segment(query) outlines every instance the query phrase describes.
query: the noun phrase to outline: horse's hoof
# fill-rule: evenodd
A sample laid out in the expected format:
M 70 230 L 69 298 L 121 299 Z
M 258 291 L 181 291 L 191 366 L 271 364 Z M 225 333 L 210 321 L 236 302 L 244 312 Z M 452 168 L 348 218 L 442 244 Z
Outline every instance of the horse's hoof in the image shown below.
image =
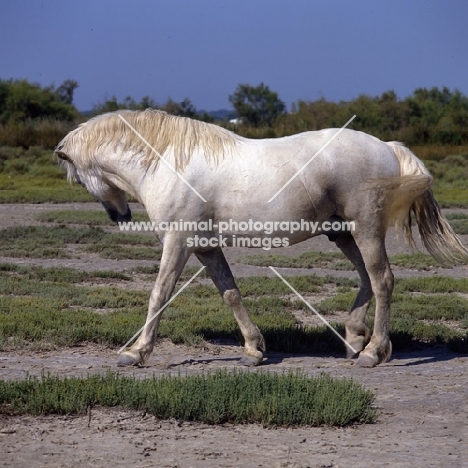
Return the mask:
M 250 367 L 254 367 L 259 365 L 262 361 L 262 357 L 257 357 L 245 355 L 238 361 L 239 366 L 240 365 Z
M 126 354 L 122 354 L 118 359 L 117 364 L 118 367 L 121 367 L 134 366 L 138 364 L 138 361 L 131 356 Z
M 360 354 L 356 364 L 360 367 L 370 368 L 375 367 L 377 363 L 377 359 L 363 354 Z

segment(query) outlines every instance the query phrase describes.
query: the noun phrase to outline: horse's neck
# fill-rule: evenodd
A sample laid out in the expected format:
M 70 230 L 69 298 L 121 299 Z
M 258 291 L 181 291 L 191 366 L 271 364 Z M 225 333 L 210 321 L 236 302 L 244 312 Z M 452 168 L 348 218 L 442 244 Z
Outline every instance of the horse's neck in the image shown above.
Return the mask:
M 138 200 L 141 200 L 140 189 L 142 184 L 142 180 L 144 176 L 143 172 L 139 164 L 127 160 L 125 155 L 112 154 L 102 162 L 101 169 L 107 180 L 117 187 Z

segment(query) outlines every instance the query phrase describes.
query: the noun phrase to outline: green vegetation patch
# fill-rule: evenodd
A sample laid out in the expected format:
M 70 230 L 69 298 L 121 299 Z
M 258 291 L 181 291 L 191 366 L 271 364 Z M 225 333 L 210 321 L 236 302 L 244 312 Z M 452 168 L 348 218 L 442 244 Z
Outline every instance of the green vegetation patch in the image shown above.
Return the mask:
M 443 208 L 464 207 L 468 206 L 468 185 L 467 181 L 468 173 L 468 152 L 463 152 L 462 154 L 450 155 L 439 161 L 433 161 L 429 160 L 424 161 L 434 178 L 434 194 L 438 202 Z
M 47 349 L 59 346 L 73 346 L 85 342 L 93 342 L 113 346 L 121 346 L 144 324 L 150 291 L 129 288 L 124 285 L 133 279 L 124 273 L 108 272 L 81 272 L 69 269 L 30 267 L 21 267 L 9 264 L 0 264 L 0 348 L 5 349 L 32 346 Z M 463 296 L 468 290 L 468 279 L 435 278 L 413 278 L 397 280 L 392 307 L 391 331 L 395 350 L 411 348 L 418 343 L 445 343 L 458 351 L 468 351 L 466 323 L 468 323 L 468 300 Z M 252 318 L 264 334 L 268 350 L 288 353 L 315 352 L 343 352 L 343 343 L 325 326 L 304 326 L 296 317 L 297 313 L 313 315 L 311 311 L 276 278 L 259 277 L 242 279 L 239 283 L 245 304 Z M 223 302 L 214 286 L 204 284 L 205 280 L 196 281 L 174 300 L 164 313 L 161 321 L 159 335 L 178 343 L 193 345 L 202 344 L 204 340 L 224 340 L 244 342 L 231 311 Z M 328 295 L 336 290 L 337 294 L 326 298 L 317 304 L 311 302 L 322 314 L 327 315 L 348 311 L 356 296 L 356 280 L 300 276 L 287 279 L 301 293 Z M 335 329 L 344 336 L 344 323 L 333 323 Z M 369 324 L 372 328 L 373 306 L 369 313 Z M 90 287 L 89 282 L 97 283 Z
M 42 177 L 27 175 L 11 176 L 0 173 L 0 203 L 56 203 L 79 202 L 90 202 L 95 200 L 81 187 L 77 185 L 71 185 L 67 183 L 65 175 L 61 174 L 61 179 L 56 179 L 46 176 Z
M 87 252 L 96 253 L 102 258 L 117 260 L 127 259 L 136 260 L 160 260 L 162 252 L 161 248 L 139 247 L 133 247 L 117 245 L 107 245 L 105 242 L 88 246 L 84 249 Z
M 104 231 L 98 228 L 71 228 L 64 226 L 53 227 L 35 226 L 19 226 L 0 230 L 0 236 L 2 239 L 2 255 L 12 257 L 41 258 L 66 258 L 71 256 L 63 250 L 66 244 L 86 244 L 101 241 L 106 235 Z
M 456 233 L 460 235 L 468 234 L 468 213 L 454 212 L 456 213 L 447 213 L 446 217 L 449 221 L 450 224 Z
M 111 373 L 101 376 L 89 376 L 85 378 L 64 378 L 44 376 L 40 379 L 32 378 L 21 381 L 0 381 L 0 408 L 3 412 L 38 415 L 51 414 L 83 414 L 88 407 L 99 406 L 114 407 L 118 405 L 127 409 L 145 411 L 161 419 L 174 418 L 185 421 L 198 421 L 209 424 L 233 423 L 238 424 L 259 423 L 265 426 L 294 426 L 298 425 L 317 426 L 323 425 L 340 427 L 358 423 L 374 423 L 377 411 L 371 406 L 376 395 L 350 379 L 339 380 L 324 374 L 317 377 L 309 377 L 301 372 L 280 374 L 241 371 L 231 372 L 222 370 L 211 374 L 195 376 L 166 376 L 143 380 Z
M 144 318 L 144 307 L 122 308 L 116 312 L 96 313 L 94 309 L 104 309 L 111 310 L 131 303 L 131 297 L 124 298 L 120 293 L 118 297 L 111 298 L 115 290 L 111 290 L 105 296 L 97 292 L 88 296 L 84 290 L 76 302 L 81 302 L 89 305 L 80 307 L 67 306 L 66 290 L 55 290 L 55 298 L 45 298 L 36 296 L 8 297 L 0 297 L 0 312 L 1 316 L 0 331 L 0 348 L 6 349 L 22 347 L 28 344 L 40 349 L 52 349 L 62 346 L 72 347 L 81 343 L 90 342 L 113 346 L 118 346 L 124 343 L 139 329 Z
M 440 320 L 455 321 L 468 319 L 468 299 L 457 293 L 466 294 L 468 290 L 468 278 L 456 279 L 445 277 L 431 277 L 429 278 L 413 278 L 397 279 L 396 285 L 392 299 L 392 318 L 402 318 L 409 317 L 422 320 Z M 317 307 L 321 313 L 328 314 L 338 311 L 345 311 L 349 310 L 356 296 L 355 291 L 351 291 L 336 294 L 323 300 Z M 371 316 L 374 310 L 372 305 L 370 311 Z
M 353 265 L 345 257 L 341 252 L 307 252 L 296 256 L 272 255 L 252 255 L 241 257 L 239 261 L 250 265 L 267 267 L 271 265 L 282 268 L 323 268 L 337 270 L 354 270 Z M 431 256 L 417 252 L 410 254 L 398 254 L 390 256 L 389 260 L 392 265 L 400 266 L 405 268 L 421 270 L 426 270 L 435 267 L 442 267 Z
M 237 261 L 251 265 L 267 267 L 271 265 L 282 268 L 325 268 L 339 270 L 354 270 L 353 265 L 345 257 L 341 252 L 306 252 L 297 256 L 288 257 L 283 255 L 250 255 L 242 257 Z
M 237 284 L 243 297 L 250 296 L 289 294 L 293 294 L 290 288 L 276 277 L 260 276 L 254 276 L 256 277 L 240 278 L 237 280 Z M 324 285 L 329 282 L 328 278 L 311 275 L 309 276 L 304 276 L 288 277 L 288 281 L 296 290 L 304 293 L 315 292 L 319 292 Z
M 437 262 L 432 256 L 418 252 L 415 252 L 411 254 L 396 254 L 389 257 L 390 265 L 397 266 L 408 269 L 421 270 L 428 270 L 434 268 L 444 268 L 444 266 Z
M 52 151 L 32 146 L 28 149 L 0 146 L 0 203 L 43 203 L 86 202 L 94 200 L 83 187 L 77 185 L 70 185 L 67 181 L 65 171 L 58 166 L 53 157 Z
M 20 347 L 27 343 L 32 343 L 41 348 L 76 345 L 88 341 L 114 346 L 123 345 L 144 323 L 150 291 L 130 290 L 126 288 L 94 286 L 84 286 L 79 283 L 105 280 L 105 272 L 84 273 L 66 269 L 27 267 L 16 267 L 10 264 L 0 265 L 0 347 L 5 349 L 11 346 Z M 282 297 L 286 291 L 281 282 L 277 280 L 278 290 L 274 290 L 274 278 L 258 278 L 249 285 L 247 280 L 241 282 L 240 288 L 249 294 L 245 301 L 254 321 L 258 324 L 265 336 L 269 350 L 286 352 L 341 350 L 341 344 L 334 334 L 324 327 L 301 327 L 293 315 L 295 303 Z M 243 340 L 231 311 L 224 303 L 214 287 L 195 283 L 184 291 L 165 312 L 161 322 L 159 336 L 170 338 L 174 343 L 199 344 L 208 339 Z M 315 291 L 314 278 L 296 277 L 288 279 L 298 290 L 310 282 L 309 290 Z M 323 278 L 315 278 L 318 285 L 323 283 Z M 128 277 L 124 276 L 123 281 L 129 281 Z M 112 271 L 107 275 L 112 278 Z
M 399 317 L 409 317 L 422 320 L 435 320 L 440 321 L 444 320 L 453 321 L 459 321 L 468 318 L 468 300 L 457 295 L 449 294 L 425 294 L 408 296 L 408 294 L 395 294 L 392 301 L 392 316 L 396 318 Z
M 65 249 L 70 245 L 80 245 L 86 251 L 99 254 L 102 258 L 121 259 L 139 259 L 160 260 L 162 249 L 158 247 L 148 247 L 157 245 L 157 241 L 153 236 L 141 234 L 115 233 L 107 233 L 102 228 L 93 226 L 81 227 L 71 227 L 63 225 L 57 226 L 25 226 L 13 227 L 0 230 L 0 236 L 2 240 L 2 255 L 8 257 L 45 258 L 69 258 L 74 256 Z
M 400 278 L 395 281 L 395 285 L 394 294 L 402 294 L 406 292 L 416 292 L 429 294 L 434 293 L 443 293 L 447 294 L 456 292 L 463 293 L 468 293 L 468 278 L 456 278 L 440 276 L 433 276 L 431 277 L 409 278 Z
M 401 350 L 415 347 L 420 343 L 441 343 L 448 344 L 449 348 L 457 352 L 468 353 L 468 333 L 462 331 L 464 323 L 468 323 L 468 300 L 459 294 L 468 293 L 468 278 L 456 279 L 448 277 L 431 277 L 427 278 L 408 278 L 396 280 L 391 309 L 390 335 L 394 350 Z M 355 301 L 355 291 L 346 291 L 327 298 L 320 302 L 317 306 L 318 311 L 324 315 L 332 314 L 338 311 L 347 312 Z M 372 329 L 375 303 L 373 298 L 369 312 L 368 326 Z M 455 330 L 453 324 L 457 325 Z
M 454 187 L 451 185 L 445 186 L 439 185 L 434 186 L 434 195 L 439 204 L 443 208 L 468 208 L 468 186 L 460 188 Z
M 121 272 L 105 270 L 103 271 L 94 271 L 90 272 L 64 267 L 55 267 L 45 268 L 41 266 L 22 266 L 11 263 L 0 263 L 0 284 L 3 285 L 6 278 L 11 277 L 20 278 L 26 280 L 35 280 L 41 282 L 68 283 L 78 283 L 86 281 L 112 280 L 127 281 L 133 280 L 129 275 Z

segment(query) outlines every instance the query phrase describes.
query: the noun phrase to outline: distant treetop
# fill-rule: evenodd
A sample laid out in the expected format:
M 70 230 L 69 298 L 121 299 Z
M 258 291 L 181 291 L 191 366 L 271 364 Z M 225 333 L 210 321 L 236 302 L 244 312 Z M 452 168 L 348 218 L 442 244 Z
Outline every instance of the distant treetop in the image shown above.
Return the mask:
M 72 105 L 74 89 L 78 86 L 77 82 L 70 80 L 66 80 L 60 87 L 56 89 L 52 86 L 44 88 L 37 84 L 30 83 L 26 80 L 0 80 L 0 124 L 10 123 L 49 117 L 65 121 L 71 121 L 76 119 L 79 114 L 75 107 Z

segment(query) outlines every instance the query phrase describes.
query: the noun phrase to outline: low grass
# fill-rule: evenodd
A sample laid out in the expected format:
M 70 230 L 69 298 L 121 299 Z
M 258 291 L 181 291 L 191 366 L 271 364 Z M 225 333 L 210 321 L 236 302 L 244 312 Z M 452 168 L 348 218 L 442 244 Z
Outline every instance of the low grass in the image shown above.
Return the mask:
M 54 297 L 43 298 L 38 295 L 15 297 L 0 297 L 0 312 L 2 316 L 0 328 L 0 349 L 29 345 L 38 349 L 53 349 L 63 346 L 75 346 L 81 343 L 90 342 L 114 346 L 125 343 L 129 337 L 139 329 L 140 323 L 144 316 L 144 307 L 142 302 L 138 306 L 131 307 L 131 295 L 127 295 L 127 303 L 124 296 L 112 297 L 113 289 L 104 295 L 96 291 L 89 296 L 85 290 L 76 298 L 76 302 L 87 304 L 80 307 L 70 305 L 71 300 L 67 296 L 67 288 L 57 288 L 53 291 Z M 112 312 L 97 314 L 95 309 L 106 309 L 110 311 L 120 306 L 119 312 Z M 123 308 L 127 305 L 131 308 Z
M 445 215 L 446 217 L 449 221 L 454 220 L 463 220 L 468 219 L 468 214 L 463 212 L 450 212 L 452 213 L 448 213 Z
M 432 294 L 416 295 L 410 296 L 406 294 L 395 294 L 392 301 L 392 315 L 396 318 L 406 318 L 410 317 L 414 319 L 425 320 L 450 321 L 460 321 L 468 318 L 468 300 L 459 296 L 445 293 L 443 294 Z
M 392 318 L 409 318 L 422 320 L 457 321 L 468 319 L 468 300 L 462 297 L 456 295 L 440 294 L 429 294 L 413 295 L 394 293 L 392 300 Z M 326 315 L 340 311 L 348 311 L 350 308 L 356 296 L 355 292 L 348 292 L 324 299 L 318 306 L 319 311 Z M 373 308 L 370 308 L 370 315 L 373 315 Z
M 447 213 L 446 217 L 449 221 L 450 224 L 456 233 L 460 235 L 468 234 L 468 213 L 455 212 L 453 213 Z
M 396 280 L 391 309 L 390 335 L 394 350 L 410 349 L 423 343 L 435 344 L 440 343 L 448 344 L 449 348 L 457 352 L 468 353 L 468 333 L 460 331 L 468 320 L 468 299 L 454 293 L 466 294 L 468 290 L 468 278 L 456 279 L 448 277 L 430 277 L 428 278 L 408 278 Z M 349 310 L 355 298 L 355 292 L 344 292 L 325 299 L 317 305 L 317 309 L 324 315 L 335 313 L 339 311 L 345 312 Z M 368 325 L 372 329 L 375 303 L 373 299 L 368 316 Z M 452 327 L 457 324 L 456 330 Z
M 13 227 L 0 230 L 0 236 L 2 240 L 2 255 L 6 257 L 47 258 L 69 258 L 75 256 L 65 248 L 70 245 L 81 246 L 83 250 L 97 254 L 103 258 L 120 259 L 138 259 L 159 260 L 162 252 L 155 237 L 143 234 L 109 233 L 99 227 L 89 226 L 79 228 L 61 225 L 57 226 L 25 226 Z
M 303 253 L 297 256 L 273 255 L 251 255 L 240 257 L 238 261 L 247 264 L 257 266 L 267 267 L 271 265 L 282 268 L 323 268 L 339 270 L 354 270 L 353 265 L 345 257 L 341 252 L 316 252 L 312 251 Z
M 92 197 L 81 186 L 68 184 L 64 170 L 55 163 L 52 150 L 44 150 L 39 147 L 30 147 L 27 151 L 22 148 L 0 147 L 0 203 L 47 203 L 82 202 L 93 201 Z
M 468 185 L 467 181 L 468 171 L 468 152 L 461 152 L 463 153 L 448 155 L 443 159 L 438 161 L 432 160 L 426 160 L 424 161 L 434 178 L 434 194 L 439 203 L 443 208 L 466 207 L 468 203 Z
M 454 187 L 450 184 L 440 184 L 434 188 L 434 195 L 439 204 L 443 208 L 468 208 L 468 186 L 460 187 Z
M 0 348 L 8 348 L 11 343 L 36 343 L 37 347 L 45 349 L 61 346 L 74 346 L 87 341 L 114 346 L 120 345 L 139 329 L 144 321 L 150 292 L 110 287 L 93 287 L 54 281 L 56 274 L 51 272 L 48 276 L 52 281 L 45 281 L 43 273 L 39 281 L 33 273 L 27 273 L 27 267 L 21 269 L 4 268 L 0 270 Z M 161 322 L 159 336 L 170 338 L 174 343 L 199 344 L 208 339 L 225 339 L 243 341 L 230 309 L 222 301 L 214 287 L 198 284 L 189 288 L 175 300 L 165 313 Z M 337 345 L 332 336 L 324 337 L 324 329 L 298 329 L 296 321 L 291 312 L 293 306 L 290 301 L 276 296 L 245 300 L 252 316 L 264 332 L 270 350 L 298 352 L 309 342 L 309 349 L 324 350 L 323 343 Z M 78 278 L 80 283 L 97 275 L 89 273 L 87 277 Z M 263 292 L 269 290 L 271 286 L 266 282 Z M 256 293 L 263 289 L 257 286 Z
M 58 284 L 65 284 L 86 282 L 93 281 L 98 281 L 104 279 L 114 279 L 127 282 L 132 280 L 132 277 L 124 273 L 120 272 L 106 270 L 102 271 L 94 271 L 90 272 L 64 267 L 45 268 L 41 266 L 22 266 L 17 264 L 7 263 L 0 263 L 0 281 L 10 277 L 14 277 L 26 280 L 33 280 L 41 282 L 52 282 Z
M 55 179 L 47 177 L 41 178 L 37 176 L 24 175 L 20 176 L 11 176 L 0 174 L 0 203 L 57 203 L 80 202 L 91 202 L 95 201 L 81 186 L 68 184 L 62 173 L 60 179 Z
M 0 409 L 6 413 L 39 415 L 52 414 L 82 414 L 93 406 L 110 407 L 120 406 L 127 409 L 144 411 L 162 419 L 174 418 L 185 421 L 198 421 L 208 424 L 232 423 L 236 424 L 257 423 L 267 426 L 345 426 L 358 423 L 374 423 L 377 411 L 371 406 L 376 395 L 350 379 L 336 379 L 324 374 L 317 377 L 309 377 L 301 372 L 278 374 L 260 372 L 218 371 L 212 374 L 193 376 L 168 376 L 143 380 L 111 373 L 105 375 L 82 378 L 71 377 L 63 379 L 45 375 L 41 379 L 31 378 L 21 381 L 0 381 Z
M 459 292 L 460 293 L 468 293 L 468 278 L 456 278 L 440 276 L 433 276 L 431 277 L 407 278 L 396 280 L 394 292 L 396 294 L 401 294 L 409 292 L 417 292 L 425 294 L 445 293 L 446 294 Z
M 252 296 L 275 295 L 290 294 L 291 292 L 290 288 L 281 281 L 274 277 L 262 276 L 255 276 L 257 277 L 240 278 L 237 280 L 237 284 L 243 297 Z M 308 276 L 298 276 L 288 278 L 288 282 L 296 289 L 304 293 L 320 292 L 323 285 L 330 281 L 328 277 L 322 277 L 315 275 Z
M 436 261 L 432 256 L 418 252 L 415 252 L 410 254 L 397 254 L 389 256 L 389 261 L 392 266 L 397 266 L 408 269 L 419 270 L 429 270 L 435 268 L 449 268 L 441 264 Z
M 323 268 L 335 270 L 354 270 L 353 265 L 345 257 L 341 252 L 307 252 L 296 256 L 272 255 L 251 255 L 242 257 L 237 261 L 251 265 L 266 267 L 271 265 L 282 268 Z M 439 264 L 429 255 L 417 252 L 410 254 L 398 254 L 388 257 L 392 265 L 399 266 L 410 269 L 423 270 L 427 270 L 435 267 L 444 268 Z
M 115 283 L 132 281 L 132 275 L 110 272 L 77 272 L 68 269 L 21 267 L 9 264 L 0 265 L 0 349 L 30 345 L 43 349 L 75 345 L 89 341 L 112 346 L 120 346 L 144 324 L 150 291 L 104 284 L 110 278 Z M 392 338 L 395 350 L 410 348 L 417 342 L 446 343 L 460 351 L 468 351 L 466 340 L 468 333 L 460 331 L 463 323 L 468 323 L 468 303 L 465 297 L 441 292 L 464 293 L 468 290 L 468 280 L 437 277 L 398 280 L 392 306 Z M 303 326 L 295 317 L 295 311 L 306 308 L 277 278 L 259 277 L 240 279 L 239 285 L 249 312 L 265 336 L 268 350 L 293 353 L 308 352 L 343 352 L 343 344 L 327 327 Z M 242 337 L 231 311 L 223 302 L 215 288 L 201 283 L 196 283 L 186 289 L 165 312 L 161 321 L 159 336 L 168 338 L 177 343 L 196 345 L 212 339 L 235 340 L 242 344 Z M 300 276 L 287 279 L 301 293 L 321 294 L 335 287 L 339 292 L 315 305 L 324 315 L 349 310 L 356 293 L 356 280 L 328 277 Z M 343 335 L 343 324 L 334 324 L 335 328 Z M 101 285 L 88 286 L 91 281 Z M 410 325 L 403 333 L 405 323 Z M 452 323 L 459 324 L 455 331 Z M 372 307 L 369 314 L 372 321 Z
M 161 248 L 139 247 L 117 245 L 108 245 L 106 242 L 101 243 L 88 246 L 84 249 L 86 252 L 95 253 L 99 255 L 102 258 L 117 260 L 127 259 L 136 260 L 160 260 L 162 252 Z
M 63 248 L 68 244 L 85 244 L 102 241 L 106 234 L 102 229 L 90 227 L 82 228 L 70 228 L 66 226 L 51 227 L 35 226 L 20 226 L 0 230 L 0 236 L 2 239 L 2 255 L 8 257 L 45 258 L 66 258 L 70 256 Z

